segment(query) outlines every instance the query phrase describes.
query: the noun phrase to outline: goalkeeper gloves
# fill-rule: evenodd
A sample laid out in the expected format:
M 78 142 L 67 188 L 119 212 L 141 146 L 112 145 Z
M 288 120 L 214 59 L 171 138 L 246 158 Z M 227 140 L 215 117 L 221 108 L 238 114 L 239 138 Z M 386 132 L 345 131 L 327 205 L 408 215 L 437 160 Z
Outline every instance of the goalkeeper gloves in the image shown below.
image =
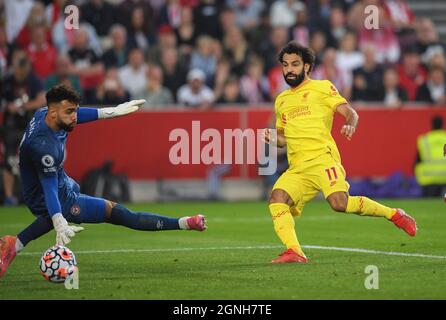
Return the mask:
M 56 232 L 56 245 L 60 245 L 63 246 L 69 243 L 71 240 L 70 238 L 74 237 L 75 233 L 77 233 L 85 229 L 82 227 L 72 226 L 68 225 L 67 221 L 66 220 L 61 213 L 56 213 L 56 214 L 52 216 L 53 225 Z
M 98 109 L 98 118 L 101 119 L 113 118 L 116 117 L 123 116 L 136 111 L 146 102 L 143 98 L 139 100 L 133 100 L 119 105 L 115 107 L 111 107 Z

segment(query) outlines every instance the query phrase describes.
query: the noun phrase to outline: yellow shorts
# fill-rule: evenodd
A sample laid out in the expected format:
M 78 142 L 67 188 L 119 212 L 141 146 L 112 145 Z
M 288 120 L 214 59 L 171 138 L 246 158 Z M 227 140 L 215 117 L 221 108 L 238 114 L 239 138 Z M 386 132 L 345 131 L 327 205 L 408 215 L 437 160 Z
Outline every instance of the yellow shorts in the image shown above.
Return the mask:
M 345 171 L 341 163 L 334 159 L 328 152 L 327 154 L 305 163 L 305 164 L 294 167 L 292 166 L 279 177 L 272 190 L 280 189 L 285 191 L 290 196 L 294 203 L 291 213 L 296 216 L 300 215 L 305 204 L 316 196 L 319 191 L 323 192 L 325 198 L 335 192 L 348 192 L 349 188 L 349 184 L 345 179 L 346 175 Z

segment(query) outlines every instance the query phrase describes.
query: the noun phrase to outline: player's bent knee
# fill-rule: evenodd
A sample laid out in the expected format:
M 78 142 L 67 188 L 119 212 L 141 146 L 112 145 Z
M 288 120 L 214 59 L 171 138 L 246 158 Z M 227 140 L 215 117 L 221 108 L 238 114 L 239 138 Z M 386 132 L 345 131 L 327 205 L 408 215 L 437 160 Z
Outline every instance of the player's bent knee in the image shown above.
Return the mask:
M 293 205 L 293 202 L 288 194 L 284 190 L 276 189 L 272 191 L 269 201 L 269 204 L 276 203 L 283 203 L 287 204 L 291 206 Z
M 109 222 L 112 214 L 113 207 L 114 209 L 117 205 L 118 204 L 112 201 L 106 200 L 105 201 L 105 220 Z
M 342 194 L 334 194 L 330 196 L 327 199 L 332 209 L 337 212 L 346 212 L 348 199 L 346 195 Z

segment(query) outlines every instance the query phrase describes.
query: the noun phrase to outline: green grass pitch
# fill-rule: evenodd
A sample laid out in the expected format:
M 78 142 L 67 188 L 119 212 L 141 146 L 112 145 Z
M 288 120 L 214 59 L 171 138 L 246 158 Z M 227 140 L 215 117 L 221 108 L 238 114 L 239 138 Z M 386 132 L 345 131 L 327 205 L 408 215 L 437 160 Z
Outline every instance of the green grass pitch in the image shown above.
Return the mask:
M 56 241 L 54 231 L 33 242 L 16 258 L 4 278 L 0 280 L 0 300 L 7 299 L 191 299 L 286 299 L 446 299 L 446 207 L 441 198 L 422 200 L 382 200 L 383 204 L 401 207 L 416 218 L 418 223 L 418 235 L 413 239 L 384 219 L 334 213 L 324 201 L 315 201 L 307 205 L 302 216 L 296 220 L 297 235 L 310 261 L 307 265 L 295 264 L 273 265 L 268 262 L 284 250 L 273 229 L 271 218 L 265 202 L 210 203 L 212 202 L 129 205 L 132 210 L 153 212 L 176 217 L 198 213 L 206 214 L 209 229 L 203 233 L 188 231 L 142 232 L 105 224 L 97 225 L 84 225 L 85 231 L 75 237 L 69 247 L 76 253 L 79 269 L 79 290 L 67 290 L 64 286 L 47 282 L 39 273 L 38 263 L 41 254 Z M 15 234 L 33 221 L 33 217 L 25 207 L 10 208 L 0 207 L 0 235 Z M 367 276 L 364 269 L 370 265 L 377 266 L 379 273 L 379 289 L 366 289 L 364 284 Z M 326 247 L 366 249 L 375 252 L 363 252 L 334 250 Z M 408 254 L 420 254 L 425 256 L 401 255 L 387 255 L 382 252 L 398 252 Z

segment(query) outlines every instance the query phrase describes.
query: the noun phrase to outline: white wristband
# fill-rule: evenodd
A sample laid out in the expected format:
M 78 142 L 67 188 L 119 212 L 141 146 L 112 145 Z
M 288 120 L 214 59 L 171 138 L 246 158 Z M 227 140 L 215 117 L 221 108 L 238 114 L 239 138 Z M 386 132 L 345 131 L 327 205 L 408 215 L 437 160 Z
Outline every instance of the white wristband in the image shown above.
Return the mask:
M 101 108 L 97 109 L 98 111 L 98 119 L 103 119 L 112 118 L 116 116 L 115 112 L 115 108 L 113 107 L 109 107 L 107 108 Z

